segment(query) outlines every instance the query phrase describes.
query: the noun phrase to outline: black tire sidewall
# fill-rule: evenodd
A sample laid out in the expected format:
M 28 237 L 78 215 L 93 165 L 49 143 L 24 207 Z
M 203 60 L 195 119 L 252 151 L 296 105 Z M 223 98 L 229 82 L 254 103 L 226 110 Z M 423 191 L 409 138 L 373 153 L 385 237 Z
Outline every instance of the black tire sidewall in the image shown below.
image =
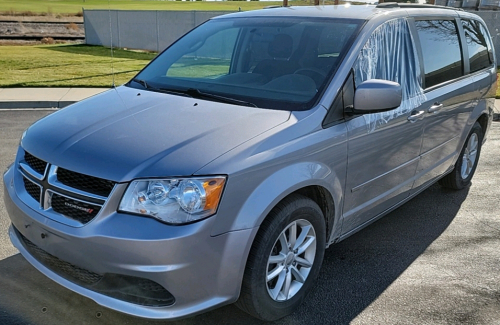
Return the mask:
M 324 218 L 320 209 L 315 202 L 305 197 L 298 196 L 283 207 L 278 207 L 268 216 L 272 218 L 266 228 L 261 228 L 263 241 L 252 247 L 256 257 L 253 261 L 248 261 L 253 265 L 247 265 L 253 270 L 251 278 L 252 284 L 252 300 L 260 319 L 273 320 L 281 318 L 293 312 L 302 302 L 314 283 L 319 273 L 321 266 L 324 254 L 326 239 L 326 230 Z M 274 301 L 269 295 L 265 279 L 267 274 L 267 263 L 272 249 L 281 232 L 292 222 L 301 219 L 309 221 L 312 225 L 316 234 L 316 254 L 312 268 L 302 288 L 289 300 L 282 302 Z
M 469 185 L 473 177 L 479 161 L 482 144 L 483 138 L 483 134 L 481 126 L 476 122 L 473 127 L 467 138 L 459 155 L 455 168 L 453 172 L 454 173 L 456 188 L 460 189 L 464 188 Z M 478 144 L 477 153 L 473 168 L 467 178 L 463 179 L 461 175 L 461 170 L 463 162 L 463 159 L 462 159 L 469 142 L 469 140 L 474 132 L 478 137 Z

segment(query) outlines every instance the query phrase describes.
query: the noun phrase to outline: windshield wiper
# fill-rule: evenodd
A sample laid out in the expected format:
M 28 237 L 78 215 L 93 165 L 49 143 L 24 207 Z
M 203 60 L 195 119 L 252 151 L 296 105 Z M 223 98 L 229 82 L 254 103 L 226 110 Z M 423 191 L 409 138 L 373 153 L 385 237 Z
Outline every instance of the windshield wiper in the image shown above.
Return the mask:
M 237 105 L 253 107 L 257 107 L 258 106 L 253 103 L 228 97 L 202 92 L 198 89 L 192 88 L 190 88 L 185 91 L 184 92 L 194 98 L 203 99 L 209 99 L 224 103 L 233 104 Z
M 154 87 L 150 85 L 143 79 L 134 78 L 133 81 L 142 85 L 146 89 L 159 92 L 170 94 L 188 96 L 193 98 L 214 100 L 219 102 L 238 105 L 243 106 L 255 107 L 259 107 L 253 103 L 228 97 L 202 92 L 198 89 L 194 88 L 190 88 L 186 90 L 182 90 L 162 88 Z
M 136 78 L 135 78 L 131 80 L 133 81 L 140 84 L 146 89 L 153 91 L 169 94 L 176 95 L 186 96 L 191 97 L 195 97 L 184 91 L 178 91 L 180 90 L 162 88 L 154 87 L 148 84 L 145 80 Z
M 148 89 L 149 88 L 147 82 L 144 80 L 136 78 L 134 78 L 131 80 L 140 84 L 146 89 Z

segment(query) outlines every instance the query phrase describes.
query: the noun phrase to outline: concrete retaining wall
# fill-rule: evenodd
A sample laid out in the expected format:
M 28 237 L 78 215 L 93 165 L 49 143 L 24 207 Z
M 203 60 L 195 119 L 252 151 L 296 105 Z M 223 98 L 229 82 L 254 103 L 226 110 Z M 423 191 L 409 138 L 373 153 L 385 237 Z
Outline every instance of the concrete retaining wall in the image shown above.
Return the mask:
M 84 24 L 86 44 L 96 45 L 111 46 L 111 44 L 115 47 L 159 51 L 163 50 L 181 36 L 195 27 L 213 17 L 228 13 L 230 13 L 225 11 L 147 11 L 139 10 L 135 11 L 129 10 L 84 10 Z
M 84 24 L 86 44 L 108 46 L 113 45 L 114 47 L 160 51 L 164 49 L 181 36 L 193 28 L 213 17 L 228 13 L 227 11 L 164 11 L 98 10 L 84 10 Z M 500 11 L 474 11 L 484 19 L 491 33 L 496 51 L 497 61 L 500 65 Z

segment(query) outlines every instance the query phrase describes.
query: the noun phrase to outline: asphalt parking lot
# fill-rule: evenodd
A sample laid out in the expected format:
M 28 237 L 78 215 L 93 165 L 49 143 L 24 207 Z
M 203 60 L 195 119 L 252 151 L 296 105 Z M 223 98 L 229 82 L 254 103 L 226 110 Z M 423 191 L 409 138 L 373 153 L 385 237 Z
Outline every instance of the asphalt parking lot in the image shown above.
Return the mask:
M 458 192 L 443 189 L 434 185 L 406 204 L 364 230 L 327 250 L 321 273 L 316 286 L 306 301 L 294 314 L 274 324 L 500 324 L 500 122 L 493 122 L 487 143 L 483 147 L 479 165 L 470 187 Z M 2 199 L 0 203 L 0 324 L 158 324 L 164 322 L 143 320 L 109 310 L 54 283 L 29 265 L 10 243 L 7 233 L 9 222 Z M 33 122 L 51 112 L 39 110 L 0 110 L 0 168 L 2 172 L 12 162 L 22 131 Z M 261 324 L 230 304 L 229 306 L 171 324 Z M 0 184 L 0 196 L 3 196 L 3 184 Z

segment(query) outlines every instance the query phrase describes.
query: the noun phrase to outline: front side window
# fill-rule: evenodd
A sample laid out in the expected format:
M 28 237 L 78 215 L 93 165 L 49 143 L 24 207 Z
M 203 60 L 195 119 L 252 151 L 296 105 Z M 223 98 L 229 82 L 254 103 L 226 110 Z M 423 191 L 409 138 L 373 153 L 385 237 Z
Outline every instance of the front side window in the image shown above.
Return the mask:
M 454 20 L 423 20 L 415 22 L 416 27 L 420 41 L 422 50 L 425 75 L 425 89 L 441 83 L 461 77 L 463 74 L 462 56 L 460 46 L 457 27 Z
M 367 80 L 374 79 L 379 79 L 397 82 L 402 86 L 402 102 L 400 107 L 390 111 L 379 113 L 363 115 L 372 132 L 378 126 L 376 123 L 384 124 L 402 115 L 407 113 L 422 103 L 426 99 L 421 85 L 420 67 L 416 52 L 415 44 L 410 31 L 408 23 L 406 19 L 394 19 L 385 23 L 376 29 L 362 49 L 354 67 L 356 86 Z
M 493 62 L 490 58 L 487 39 L 488 35 L 486 31 L 482 25 L 478 21 L 472 20 L 462 20 L 468 51 L 469 57 L 470 69 L 470 73 L 475 72 L 491 66 Z
M 362 22 L 361 20 L 316 18 L 267 17 L 255 17 L 251 18 L 225 18 L 211 20 L 190 32 L 163 52 L 131 81 L 127 85 L 131 87 L 144 88 L 155 91 L 167 91 L 195 97 L 206 95 L 204 99 L 214 100 L 224 98 L 258 107 L 287 110 L 303 110 L 312 107 L 317 101 L 348 50 Z

